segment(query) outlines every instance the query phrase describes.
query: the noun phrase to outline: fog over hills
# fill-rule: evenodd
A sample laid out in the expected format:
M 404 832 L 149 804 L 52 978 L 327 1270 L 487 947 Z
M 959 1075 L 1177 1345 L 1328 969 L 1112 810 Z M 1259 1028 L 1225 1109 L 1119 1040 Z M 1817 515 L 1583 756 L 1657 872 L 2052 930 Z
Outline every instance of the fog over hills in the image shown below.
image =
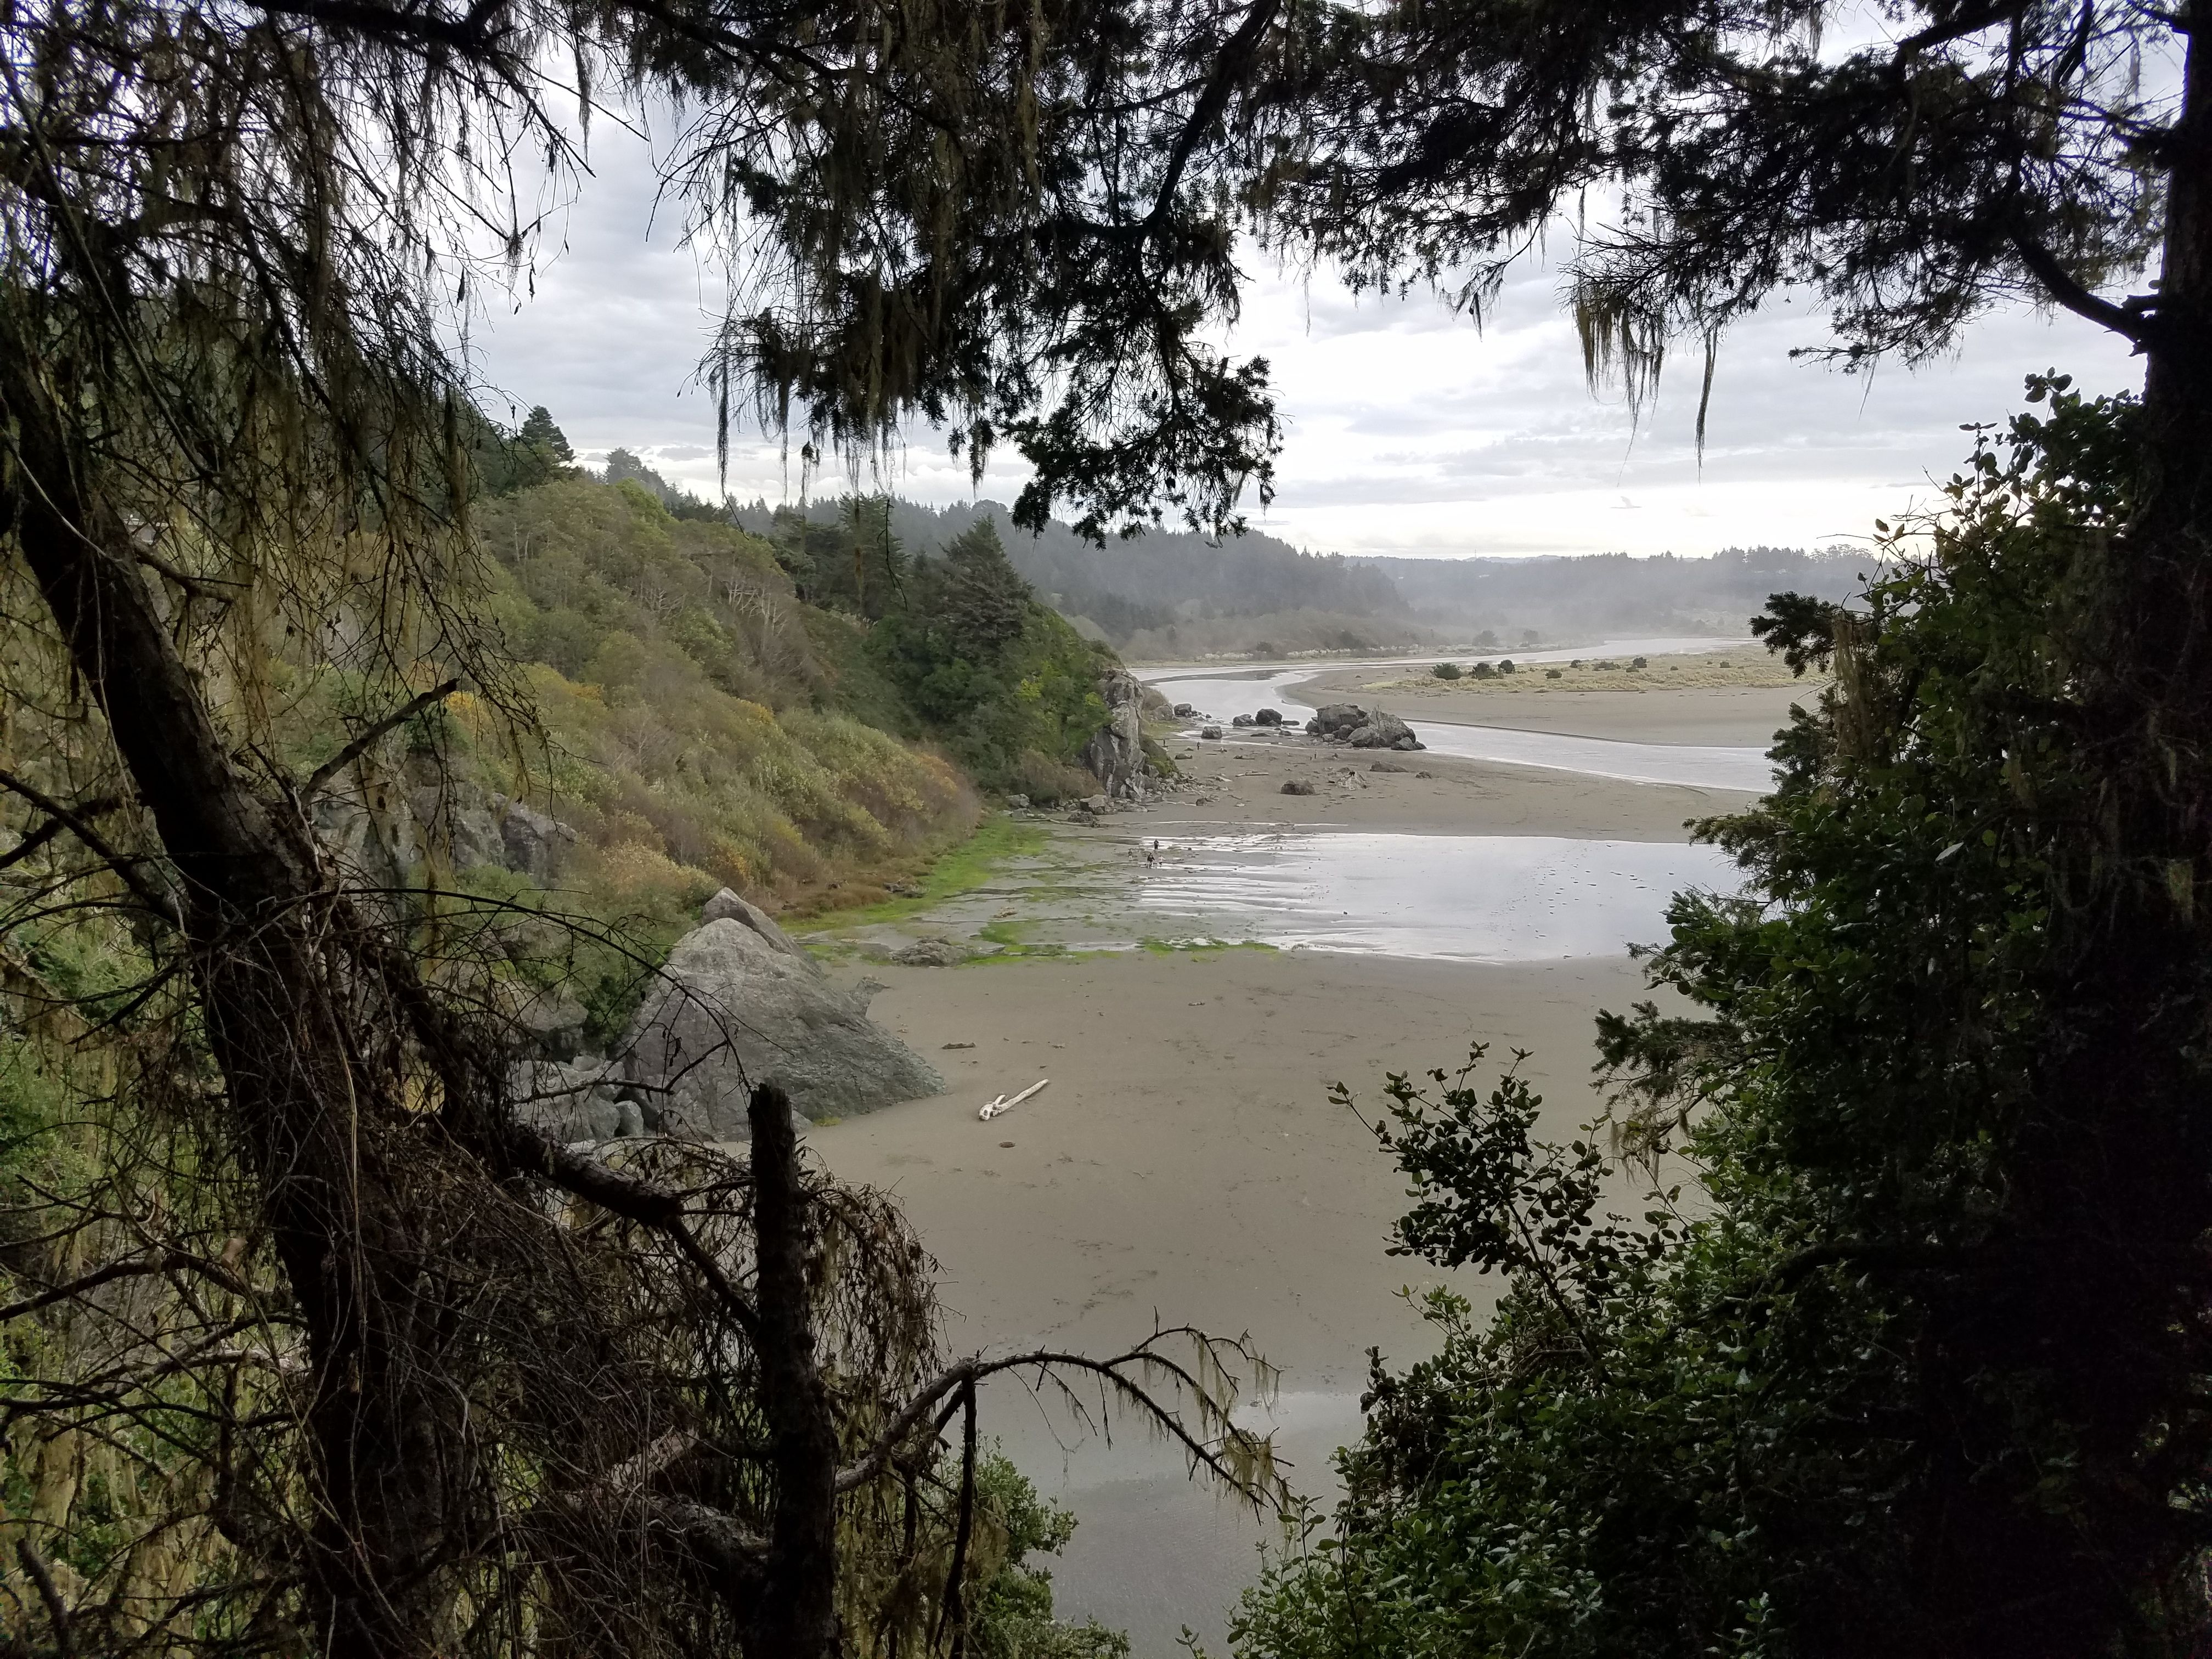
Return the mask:
M 1740 634 L 1772 592 L 1792 590 L 1839 600 L 1856 592 L 1875 562 L 1864 550 L 1739 547 L 1704 556 L 1601 555 L 1509 559 L 1359 558 L 1308 551 L 1261 532 L 1214 543 L 1188 532 L 1155 532 L 1097 548 L 1057 520 L 1041 536 L 1015 528 L 1006 507 L 990 500 L 939 507 L 895 499 L 890 528 L 908 554 L 930 554 L 985 518 L 995 523 L 1015 567 L 1057 608 L 1133 659 L 1170 659 L 1213 654 L 1525 645 L 1531 636 L 1558 643 L 1619 634 Z M 731 509 L 739 525 L 772 539 L 793 513 L 758 501 Z M 841 507 L 833 499 L 810 505 L 805 516 L 818 524 L 836 521 Z

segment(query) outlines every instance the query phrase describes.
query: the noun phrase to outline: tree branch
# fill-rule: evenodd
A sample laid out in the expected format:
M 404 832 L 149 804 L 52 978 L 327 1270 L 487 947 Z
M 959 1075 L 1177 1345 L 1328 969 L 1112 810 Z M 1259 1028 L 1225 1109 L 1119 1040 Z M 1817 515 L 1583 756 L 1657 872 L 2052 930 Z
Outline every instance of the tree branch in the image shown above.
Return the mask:
M 311 799 L 337 775 L 367 752 L 373 744 L 392 730 L 429 708 L 438 704 L 459 689 L 459 679 L 451 678 L 415 697 L 404 705 L 374 723 L 310 774 L 302 788 L 302 797 Z
M 62 819 L 50 816 L 45 823 L 26 835 L 17 846 L 0 856 L 0 871 L 10 867 L 32 855 L 68 826 Z M 80 817 L 94 818 L 118 809 L 124 803 L 117 797 L 102 797 L 73 809 Z
M 1918 52 L 1961 40 L 2017 15 L 2024 8 L 2024 0 L 1997 0 L 1994 3 L 1973 8 L 1945 22 L 1935 24 L 1905 38 L 1896 45 L 1893 64 L 1899 69 Z
M 2009 238 L 2015 252 L 2056 304 L 2130 341 L 2139 352 L 2150 347 L 2157 331 L 2151 318 L 2097 296 L 2066 270 L 2050 250 L 2017 230 Z
M 371 37 L 411 41 L 445 47 L 465 55 L 482 54 L 494 44 L 487 25 L 496 9 L 495 0 L 479 0 L 463 18 L 455 19 L 439 12 L 393 9 L 349 0 L 258 0 L 260 9 L 273 15 L 300 16 Z
M 1255 0 L 1250 10 L 1224 46 L 1206 88 L 1176 137 L 1156 198 L 1145 222 L 1147 230 L 1158 225 L 1170 211 L 1182 174 L 1207 128 L 1222 115 L 1256 52 L 1261 40 L 1277 12 L 1280 0 Z
M 668 1190 L 618 1172 L 598 1160 L 574 1153 L 541 1131 L 514 1123 L 501 1149 L 507 1164 L 517 1172 L 534 1176 L 623 1218 L 667 1236 L 703 1278 L 750 1341 L 758 1342 L 760 1324 L 756 1310 L 721 1265 L 688 1227 L 684 1200 Z
M 31 1578 L 46 1610 L 52 1627 L 58 1659 L 73 1659 L 74 1644 L 70 1614 L 43 1557 L 28 1537 L 18 1540 L 16 1555 Z
M 865 1455 L 838 1473 L 836 1487 L 841 1495 L 854 1491 L 878 1474 L 913 1432 L 949 1396 L 975 1386 L 994 1375 L 1017 1370 L 1074 1370 L 1099 1376 L 1146 1414 L 1206 1469 L 1260 1509 L 1265 1498 L 1230 1468 L 1218 1449 L 1194 1437 L 1176 1415 L 1122 1373 L 1126 1368 L 1144 1364 L 1164 1368 L 1179 1384 L 1197 1389 L 1197 1378 L 1182 1364 L 1158 1352 L 1155 1345 L 1165 1337 L 1185 1335 L 1201 1341 L 1209 1340 L 1194 1327 L 1177 1327 L 1161 1332 L 1124 1353 L 1103 1358 L 1084 1353 L 1054 1350 L 1037 1350 L 989 1360 L 975 1356 L 947 1369 L 910 1399 Z
M 134 867 L 143 860 L 126 859 L 87 823 L 83 817 L 13 774 L 0 769 L 0 787 L 18 795 L 64 826 L 95 854 L 155 914 L 173 918 L 176 908 L 167 896 L 153 886 Z
M 0 1309 L 0 1324 L 55 1304 L 85 1295 L 106 1284 L 125 1279 L 155 1275 L 178 1271 L 194 1271 L 212 1279 L 235 1294 L 251 1296 L 251 1288 L 222 1265 L 186 1253 L 172 1251 L 158 1255 L 115 1261 L 70 1281 Z

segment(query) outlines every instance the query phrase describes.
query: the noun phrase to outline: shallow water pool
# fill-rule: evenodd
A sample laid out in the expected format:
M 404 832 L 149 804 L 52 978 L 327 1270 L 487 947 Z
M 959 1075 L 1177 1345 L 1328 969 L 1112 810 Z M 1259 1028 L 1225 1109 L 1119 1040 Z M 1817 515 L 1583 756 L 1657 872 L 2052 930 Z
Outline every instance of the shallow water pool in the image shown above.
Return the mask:
M 1683 887 L 1732 890 L 1739 884 L 1736 866 L 1717 848 L 1674 843 L 1516 836 L 1455 836 L 1336 830 L 1164 837 L 1133 896 L 1139 910 L 1158 919 L 1149 934 L 1248 939 L 1278 946 L 1445 960 L 1521 962 L 1620 954 L 1627 945 L 1663 939 L 1668 898 Z

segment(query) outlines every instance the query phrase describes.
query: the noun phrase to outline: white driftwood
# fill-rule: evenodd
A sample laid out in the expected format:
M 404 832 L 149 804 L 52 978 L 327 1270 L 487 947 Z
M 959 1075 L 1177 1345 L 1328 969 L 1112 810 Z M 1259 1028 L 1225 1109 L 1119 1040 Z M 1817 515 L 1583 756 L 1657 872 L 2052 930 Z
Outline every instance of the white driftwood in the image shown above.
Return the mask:
M 1030 1097 L 1047 1086 L 1050 1079 L 1043 1079 L 1010 1098 L 1003 1093 L 984 1104 L 979 1111 L 979 1118 L 987 1122 Z

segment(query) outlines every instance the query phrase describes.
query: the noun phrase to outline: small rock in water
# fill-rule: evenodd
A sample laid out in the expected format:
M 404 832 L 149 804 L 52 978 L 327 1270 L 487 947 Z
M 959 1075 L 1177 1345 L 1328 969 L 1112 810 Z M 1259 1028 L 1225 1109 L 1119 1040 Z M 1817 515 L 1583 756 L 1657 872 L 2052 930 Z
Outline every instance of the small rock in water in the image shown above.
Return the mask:
M 1279 792 L 1286 795 L 1310 796 L 1316 793 L 1315 785 L 1304 780 L 1293 779 L 1284 783 Z
M 1172 712 L 1176 718 L 1188 718 L 1194 716 L 1196 712 L 1194 705 L 1186 702 L 1175 704 Z
M 970 954 L 967 948 L 952 940 L 942 938 L 925 938 L 913 942 L 893 954 L 890 959 L 895 963 L 911 966 L 952 966 L 966 961 Z
M 1220 726 L 1209 725 L 1202 729 L 1200 735 L 1202 740 L 1218 741 L 1223 738 L 1223 731 Z
M 1249 727 L 1255 725 L 1255 717 L 1248 714 L 1240 714 L 1232 718 L 1231 723 L 1232 726 L 1241 728 Z
M 1263 708 L 1256 712 L 1254 717 L 1255 724 L 1263 726 L 1280 726 L 1283 723 L 1283 716 L 1279 711 L 1272 708 Z

